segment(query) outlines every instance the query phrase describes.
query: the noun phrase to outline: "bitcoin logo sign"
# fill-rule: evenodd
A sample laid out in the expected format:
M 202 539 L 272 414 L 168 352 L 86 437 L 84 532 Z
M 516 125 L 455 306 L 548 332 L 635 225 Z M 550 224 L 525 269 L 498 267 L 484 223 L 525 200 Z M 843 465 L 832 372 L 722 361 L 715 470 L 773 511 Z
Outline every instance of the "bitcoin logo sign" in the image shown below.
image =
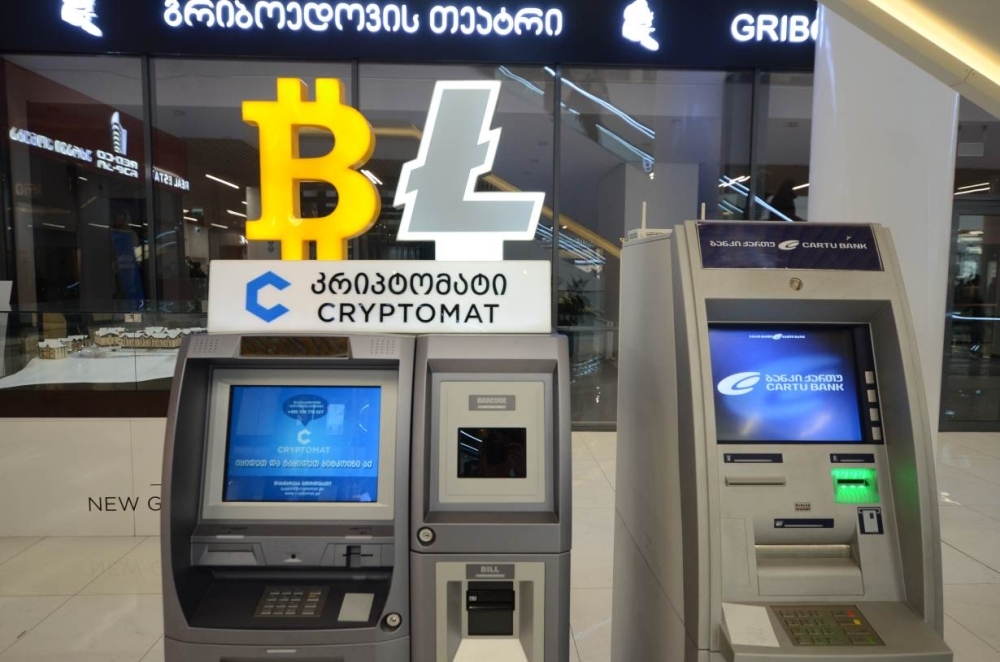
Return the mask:
M 372 155 L 375 145 L 374 133 L 366 119 L 355 109 L 345 104 L 342 82 L 335 79 L 317 79 L 315 101 L 309 101 L 306 84 L 296 79 L 278 79 L 278 101 L 248 101 L 243 103 L 243 120 L 259 129 L 260 138 L 261 184 L 261 216 L 259 220 L 248 221 L 246 235 L 249 240 L 280 241 L 282 260 L 303 260 L 307 257 L 306 243 L 316 241 L 318 260 L 346 260 L 346 240 L 364 234 L 375 223 L 380 211 L 380 196 L 373 183 L 357 171 Z M 338 192 L 338 205 L 331 214 L 320 218 L 301 218 L 299 185 L 308 182 L 329 182 Z M 334 148 L 328 155 L 314 158 L 300 158 L 299 153 L 299 132 L 304 127 L 325 128 L 334 134 Z

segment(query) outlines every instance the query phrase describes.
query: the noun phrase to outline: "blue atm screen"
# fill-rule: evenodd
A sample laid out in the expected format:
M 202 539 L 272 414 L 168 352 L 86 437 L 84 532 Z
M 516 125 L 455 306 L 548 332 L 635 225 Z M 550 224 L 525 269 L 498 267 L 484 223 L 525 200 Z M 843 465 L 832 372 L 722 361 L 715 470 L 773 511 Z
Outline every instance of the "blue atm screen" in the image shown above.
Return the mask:
M 233 386 L 231 390 L 223 502 L 372 502 L 377 501 L 381 398 L 381 387 L 331 386 Z
M 851 328 L 741 328 L 720 326 L 709 328 L 709 335 L 716 415 L 717 440 L 721 443 L 811 442 L 816 443 L 863 443 L 857 384 L 854 339 Z

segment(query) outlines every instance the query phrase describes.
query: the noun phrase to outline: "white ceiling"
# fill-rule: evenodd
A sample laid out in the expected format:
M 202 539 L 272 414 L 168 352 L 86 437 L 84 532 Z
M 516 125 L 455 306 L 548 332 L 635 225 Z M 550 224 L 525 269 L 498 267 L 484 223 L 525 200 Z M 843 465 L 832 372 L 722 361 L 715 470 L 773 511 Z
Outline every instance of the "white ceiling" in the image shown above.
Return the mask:
M 1000 13 L 997 0 L 822 0 L 824 4 L 960 93 L 995 115 L 1000 115 Z

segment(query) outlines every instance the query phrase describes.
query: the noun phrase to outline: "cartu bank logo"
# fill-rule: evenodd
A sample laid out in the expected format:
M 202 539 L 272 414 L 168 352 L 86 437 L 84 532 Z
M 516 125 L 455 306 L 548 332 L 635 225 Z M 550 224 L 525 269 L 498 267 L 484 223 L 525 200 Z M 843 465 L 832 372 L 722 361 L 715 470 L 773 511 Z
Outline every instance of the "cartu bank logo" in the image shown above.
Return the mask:
M 804 339 L 807 337 L 802 334 L 796 334 L 782 333 L 769 334 L 750 334 L 748 338 L 755 339 L 786 340 L 787 339 Z
M 781 242 L 778 246 L 779 249 L 785 251 L 791 251 L 799 248 L 800 244 L 800 240 L 789 240 L 787 241 Z
M 288 288 L 291 284 L 273 272 L 270 271 L 248 282 L 246 289 L 246 310 L 269 324 L 289 312 L 288 308 L 280 304 L 269 307 L 262 305 L 259 300 L 261 291 L 266 288 L 271 287 L 279 291 Z
M 727 377 L 718 382 L 717 389 L 722 395 L 736 396 L 750 393 L 759 382 L 762 374 L 758 372 L 741 372 Z

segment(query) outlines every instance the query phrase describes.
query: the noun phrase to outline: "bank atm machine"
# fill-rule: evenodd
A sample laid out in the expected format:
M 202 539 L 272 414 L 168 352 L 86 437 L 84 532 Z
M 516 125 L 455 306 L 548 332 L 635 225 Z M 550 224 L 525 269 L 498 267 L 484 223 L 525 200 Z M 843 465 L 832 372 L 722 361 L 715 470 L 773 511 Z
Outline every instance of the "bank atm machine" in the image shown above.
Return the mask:
M 624 247 L 612 660 L 761 661 L 950 661 L 953 655 L 944 644 L 940 542 L 932 444 L 918 354 L 900 269 L 888 231 L 876 225 L 686 223 L 668 236 L 636 240 Z
M 564 336 L 429 336 L 418 339 L 416 352 L 410 546 L 414 598 L 412 632 L 414 659 L 430 662 L 568 662 L 571 525 L 571 469 L 568 342 Z
M 181 352 L 170 401 L 162 492 L 162 553 L 166 660 L 173 662 L 226 662 L 250 660 L 321 660 L 325 662 L 393 662 L 410 660 L 410 599 L 408 526 L 410 434 L 414 338 L 389 336 L 307 337 L 246 335 L 206 335 L 187 338 Z

